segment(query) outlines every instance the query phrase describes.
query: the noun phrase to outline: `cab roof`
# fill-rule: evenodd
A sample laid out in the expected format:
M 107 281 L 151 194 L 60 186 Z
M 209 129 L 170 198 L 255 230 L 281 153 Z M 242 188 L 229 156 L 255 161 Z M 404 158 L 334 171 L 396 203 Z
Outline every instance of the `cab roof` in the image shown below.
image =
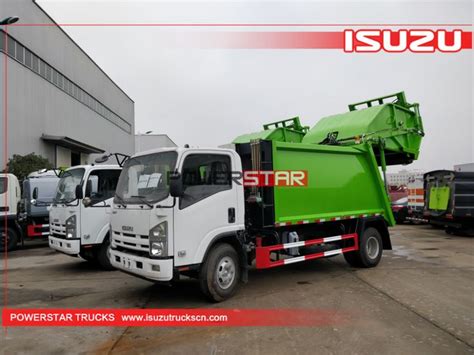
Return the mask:
M 206 151 L 227 152 L 236 153 L 235 150 L 227 148 L 209 147 L 192 147 L 188 148 L 180 147 L 168 147 L 164 148 L 160 148 L 143 151 L 135 154 L 130 158 L 158 153 L 175 151 L 175 152 L 179 153 L 177 154 L 189 151 Z
M 75 169 L 82 168 L 87 170 L 94 169 L 121 169 L 121 167 L 115 164 L 100 164 L 94 165 L 88 164 L 90 165 L 79 165 L 71 167 L 65 170 L 67 171 Z

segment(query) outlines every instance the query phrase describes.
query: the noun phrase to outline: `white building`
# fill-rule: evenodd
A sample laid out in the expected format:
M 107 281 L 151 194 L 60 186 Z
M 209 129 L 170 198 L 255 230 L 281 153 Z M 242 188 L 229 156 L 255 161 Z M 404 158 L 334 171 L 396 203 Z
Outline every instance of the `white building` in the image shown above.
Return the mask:
M 161 148 L 174 147 L 178 146 L 165 134 L 141 134 L 139 133 L 135 135 L 135 153 L 153 149 Z
M 400 186 L 404 185 L 406 186 L 410 180 L 414 180 L 418 178 L 423 178 L 423 176 L 424 172 L 420 170 L 405 170 L 405 169 L 395 173 L 386 173 L 388 185 L 393 186 Z
M 91 154 L 101 154 L 105 152 L 118 152 L 129 154 L 134 153 L 134 102 L 42 8 L 33 0 L 1 0 L 1 18 L 16 16 L 20 18 L 18 24 L 36 24 L 40 26 L 9 26 L 5 33 L 5 27 L 0 26 L 0 51 L 4 68 L 0 72 L 0 96 L 2 100 L 2 110 L 7 111 L 0 119 L 0 143 L 7 137 L 7 155 L 9 159 L 14 154 L 25 155 L 33 152 L 47 158 L 56 167 L 67 167 L 93 161 Z M 3 142 L 0 146 L 0 170 L 7 163 L 1 159 L 5 156 Z M 3 102 L 8 97 L 5 108 Z M 8 132 L 3 131 L 8 126 Z

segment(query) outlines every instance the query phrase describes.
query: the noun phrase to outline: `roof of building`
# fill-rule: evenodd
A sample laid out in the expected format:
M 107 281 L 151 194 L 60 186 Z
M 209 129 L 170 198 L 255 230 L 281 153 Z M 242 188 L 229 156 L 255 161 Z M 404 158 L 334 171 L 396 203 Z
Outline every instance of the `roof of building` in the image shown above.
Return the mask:
M 83 153 L 90 154 L 98 154 L 106 152 L 103 149 L 96 147 L 90 145 L 73 139 L 65 136 L 57 136 L 45 134 L 42 134 L 41 139 L 47 142 L 51 143 Z
M 162 137 L 169 140 L 172 143 L 176 146 L 178 145 L 166 134 L 146 134 L 138 133 L 134 135 L 136 136 L 134 137 Z

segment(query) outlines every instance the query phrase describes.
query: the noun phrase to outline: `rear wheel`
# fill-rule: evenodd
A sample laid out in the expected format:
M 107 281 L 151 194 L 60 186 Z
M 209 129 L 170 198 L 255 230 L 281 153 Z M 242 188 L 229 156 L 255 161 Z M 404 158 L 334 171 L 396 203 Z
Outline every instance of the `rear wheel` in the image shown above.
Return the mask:
M 9 226 L 6 230 L 4 227 L 0 227 L 0 251 L 5 251 L 5 247 L 6 247 L 8 252 L 15 249 L 17 245 L 19 239 L 18 234 L 16 230 L 10 227 Z
M 360 237 L 359 244 L 359 250 L 352 252 L 344 254 L 345 259 L 351 266 L 358 267 L 365 267 L 363 268 L 375 267 L 379 262 L 382 256 L 383 250 L 382 238 L 379 232 L 376 228 L 368 227 L 363 233 Z
M 211 250 L 207 258 L 200 271 L 199 279 L 202 292 L 210 299 L 215 302 L 220 302 L 231 297 L 236 292 L 240 278 L 240 267 L 238 255 L 234 248 L 228 244 L 219 244 Z

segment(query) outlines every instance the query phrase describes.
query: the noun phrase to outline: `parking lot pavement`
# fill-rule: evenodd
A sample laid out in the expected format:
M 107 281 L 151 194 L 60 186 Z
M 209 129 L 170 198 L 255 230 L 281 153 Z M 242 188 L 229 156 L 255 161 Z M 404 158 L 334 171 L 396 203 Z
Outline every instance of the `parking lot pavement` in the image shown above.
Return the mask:
M 341 257 L 290 265 L 277 269 L 250 272 L 248 284 L 243 286 L 234 298 L 219 304 L 210 304 L 201 296 L 196 281 L 184 280 L 173 287 L 160 286 L 116 271 L 108 272 L 99 271 L 82 260 L 55 253 L 46 247 L 32 247 L 10 253 L 8 260 L 8 305 L 12 307 L 63 308 L 281 308 L 336 309 L 349 317 L 347 323 L 313 327 L 259 327 L 151 328 L 140 327 L 118 328 L 8 328 L 0 344 L 3 353 L 127 353 L 194 353 L 201 354 L 234 353 L 285 354 L 290 353 L 312 354 L 319 353 L 458 354 L 474 352 L 474 238 L 449 235 L 428 226 L 403 225 L 391 229 L 394 251 L 386 251 L 379 267 L 372 269 L 356 269 L 349 267 Z

